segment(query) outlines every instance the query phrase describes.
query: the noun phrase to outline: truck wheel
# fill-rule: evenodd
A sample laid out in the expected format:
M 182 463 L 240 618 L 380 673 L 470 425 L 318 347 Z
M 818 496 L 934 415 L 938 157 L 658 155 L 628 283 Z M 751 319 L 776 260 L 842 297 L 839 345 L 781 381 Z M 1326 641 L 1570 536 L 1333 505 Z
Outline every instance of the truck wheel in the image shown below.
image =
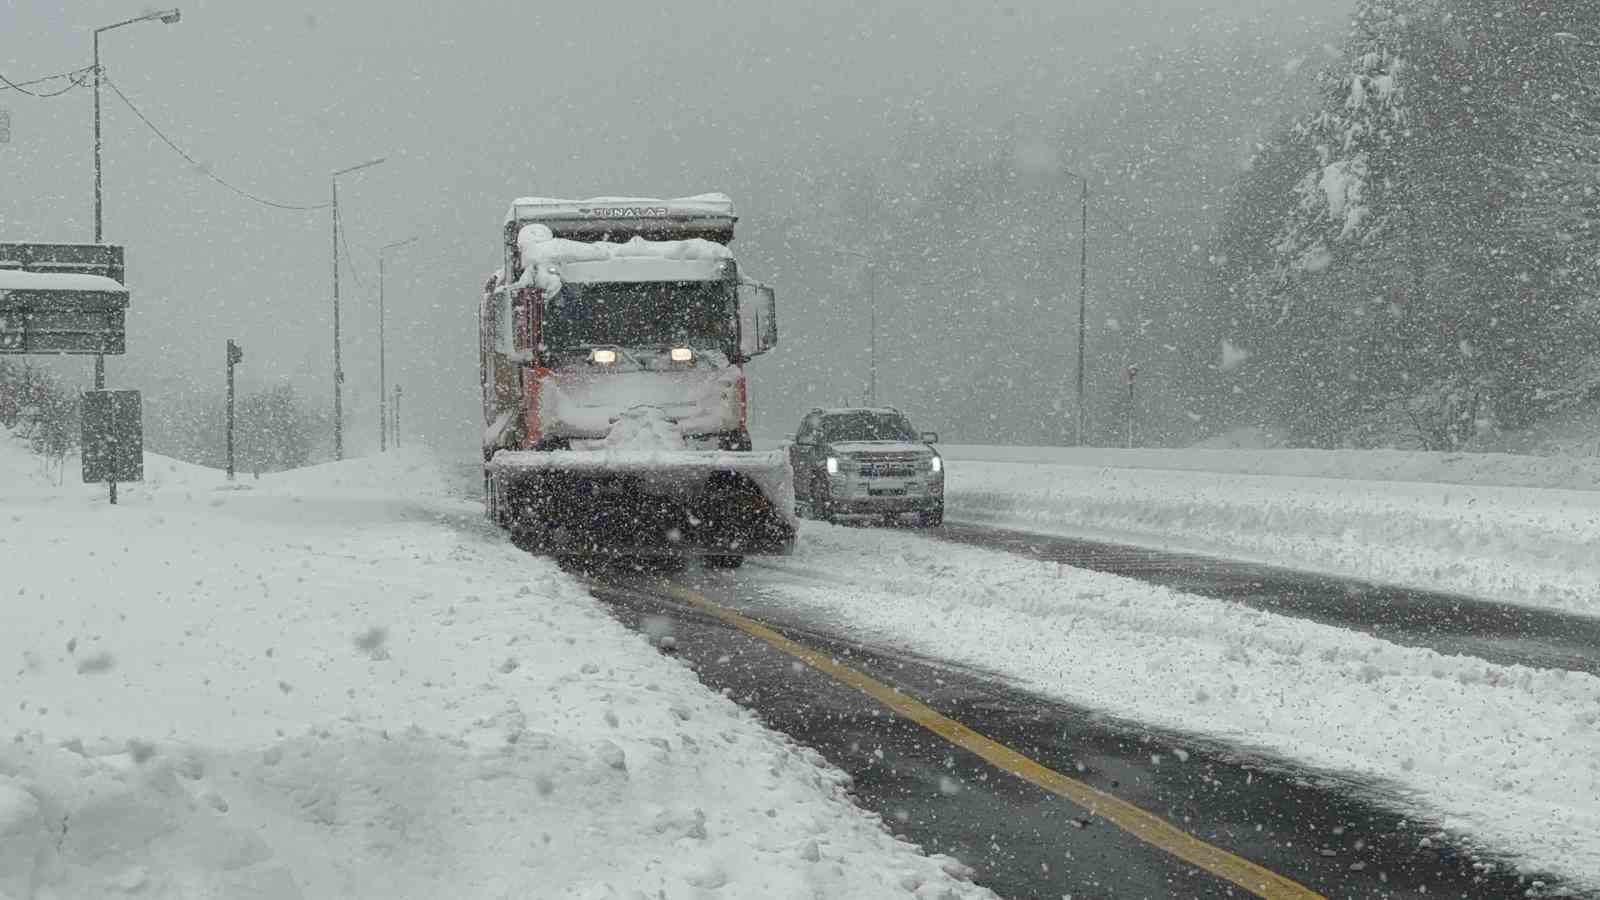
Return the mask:
M 924 528 L 934 528 L 942 526 L 944 511 L 942 507 L 938 509 L 930 512 L 923 512 L 918 514 L 918 526 Z
M 740 568 L 744 562 L 744 556 L 735 554 L 711 554 L 703 557 L 702 562 L 705 568 L 731 570 Z

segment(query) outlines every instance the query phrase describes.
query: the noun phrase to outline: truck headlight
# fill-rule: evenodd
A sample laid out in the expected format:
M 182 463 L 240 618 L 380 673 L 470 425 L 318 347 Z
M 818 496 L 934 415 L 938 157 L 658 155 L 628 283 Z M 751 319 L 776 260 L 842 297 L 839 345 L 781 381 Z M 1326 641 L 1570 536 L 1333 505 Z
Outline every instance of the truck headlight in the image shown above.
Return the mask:
M 839 460 L 835 457 L 830 456 L 826 460 L 825 464 L 827 473 L 830 475 L 835 475 L 839 473 Z
M 617 363 L 617 351 L 612 349 L 598 349 L 591 349 L 590 362 L 599 365 L 611 365 Z
M 674 362 L 685 363 L 693 361 L 695 355 L 693 349 L 686 347 L 675 347 L 670 349 L 670 359 Z
M 942 473 L 942 458 L 936 455 L 931 458 L 931 471 L 934 473 Z

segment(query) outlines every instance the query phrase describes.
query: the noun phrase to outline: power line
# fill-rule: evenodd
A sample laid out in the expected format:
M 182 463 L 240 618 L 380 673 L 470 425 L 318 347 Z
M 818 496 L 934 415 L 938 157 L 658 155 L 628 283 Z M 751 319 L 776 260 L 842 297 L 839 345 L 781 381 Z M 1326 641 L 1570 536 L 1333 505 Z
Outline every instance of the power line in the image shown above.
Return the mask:
M 342 221 L 342 216 L 338 216 L 339 234 L 346 263 L 352 278 L 358 288 L 364 288 L 354 262 L 353 256 L 348 248 L 347 231 Z
M 327 209 L 332 204 L 298 205 L 281 203 L 266 199 L 238 187 L 216 175 L 168 137 L 110 80 L 102 78 L 103 83 L 110 88 L 153 133 L 170 148 L 211 180 L 244 198 L 265 206 L 284 210 L 303 211 Z
M 75 88 L 87 86 L 87 81 L 83 76 L 93 71 L 92 66 L 67 72 L 18 82 L 12 81 L 0 73 L 0 90 L 15 90 L 32 97 L 41 98 L 50 98 L 59 96 Z M 28 90 L 28 86 L 63 78 L 69 79 L 69 83 L 59 90 L 48 92 L 39 92 Z

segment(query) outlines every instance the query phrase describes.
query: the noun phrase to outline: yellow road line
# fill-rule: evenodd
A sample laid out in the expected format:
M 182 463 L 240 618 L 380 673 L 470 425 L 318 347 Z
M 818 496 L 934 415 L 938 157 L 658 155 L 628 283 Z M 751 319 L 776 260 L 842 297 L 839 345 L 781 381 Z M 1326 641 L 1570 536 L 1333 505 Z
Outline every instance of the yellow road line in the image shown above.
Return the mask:
M 674 598 L 697 608 L 761 640 L 841 682 L 861 690 L 895 712 L 1006 771 L 1070 801 L 1113 824 L 1134 837 L 1202 869 L 1254 895 L 1271 900 L 1294 900 L 1323 897 L 1314 891 L 1243 858 L 1205 842 L 1133 804 L 1057 772 L 945 716 L 930 707 L 822 653 L 791 640 L 767 626 L 679 585 L 668 585 L 668 591 Z

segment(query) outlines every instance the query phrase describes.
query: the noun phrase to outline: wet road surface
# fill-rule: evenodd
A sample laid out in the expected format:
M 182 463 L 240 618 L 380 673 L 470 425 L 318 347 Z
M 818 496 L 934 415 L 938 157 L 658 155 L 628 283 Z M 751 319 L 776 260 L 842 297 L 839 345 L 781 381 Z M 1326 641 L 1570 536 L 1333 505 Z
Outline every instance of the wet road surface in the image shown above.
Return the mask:
M 1381 803 L 1390 786 L 1352 783 L 1334 774 L 1309 772 L 1261 755 L 1119 720 L 1022 691 L 993 674 L 853 641 L 822 624 L 785 620 L 785 609 L 762 593 L 763 572 L 705 573 L 695 570 L 671 576 L 601 573 L 590 578 L 591 591 L 626 625 L 672 636 L 672 648 L 706 683 L 756 712 L 767 725 L 818 751 L 853 778 L 855 800 L 881 816 L 896 833 L 973 867 L 975 880 L 1007 898 L 1246 897 L 1248 892 L 1135 837 L 1083 808 L 985 761 L 837 679 L 681 599 L 683 590 L 770 624 L 789 638 L 890 686 L 1050 769 L 1139 806 L 1194 836 L 1328 897 L 1569 897 L 1552 880 L 1515 872 L 1501 861 L 1443 838 L 1432 825 L 1387 809 Z
M 1237 602 L 1258 609 L 1363 632 L 1402 645 L 1430 648 L 1445 654 L 1473 656 L 1494 663 L 1571 670 L 1600 675 L 1600 618 L 1584 616 L 1326 576 L 1250 563 L 996 528 L 947 522 L 942 528 L 925 532 L 929 537 L 1136 579 L 1189 593 Z

